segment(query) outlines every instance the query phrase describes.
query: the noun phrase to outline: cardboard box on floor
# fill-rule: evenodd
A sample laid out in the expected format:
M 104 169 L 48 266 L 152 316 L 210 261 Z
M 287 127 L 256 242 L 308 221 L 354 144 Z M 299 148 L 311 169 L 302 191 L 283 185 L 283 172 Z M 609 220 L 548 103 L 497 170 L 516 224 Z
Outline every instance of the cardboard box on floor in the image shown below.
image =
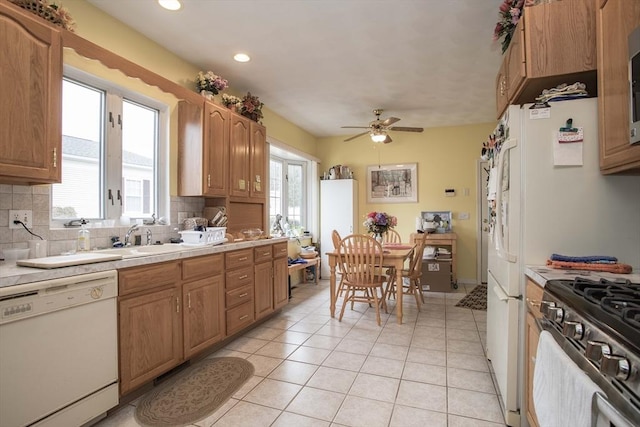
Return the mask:
M 438 292 L 449 292 L 453 291 L 451 280 L 451 260 L 423 259 L 421 283 L 425 291 Z

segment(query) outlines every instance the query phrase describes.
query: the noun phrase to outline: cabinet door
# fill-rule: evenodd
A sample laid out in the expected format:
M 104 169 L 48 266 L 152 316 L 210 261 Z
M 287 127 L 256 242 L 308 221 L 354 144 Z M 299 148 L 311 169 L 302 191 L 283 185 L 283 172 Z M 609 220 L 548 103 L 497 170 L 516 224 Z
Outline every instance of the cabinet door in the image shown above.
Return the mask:
M 0 183 L 17 183 L 32 184 L 61 182 L 61 132 L 62 76 L 62 48 L 60 31 L 20 10 L 16 10 L 14 6 L 0 3 L 0 76 L 0 155 Z
M 205 349 L 224 338 L 225 332 L 224 287 L 222 275 L 208 278 L 184 284 L 183 285 L 184 348 L 184 358 L 189 358 L 193 355 Z
M 230 113 L 228 109 L 214 104 L 210 102 L 205 102 L 204 127 L 204 149 L 203 156 L 204 166 L 203 181 L 204 194 L 210 196 L 227 196 L 228 188 L 227 184 L 229 171 L 228 167 L 230 122 Z
M 250 189 L 249 173 L 250 163 L 250 120 L 234 114 L 231 116 L 230 145 L 230 196 L 241 197 L 248 197 Z
M 272 265 L 271 261 L 269 261 L 254 265 L 254 294 L 255 318 L 256 320 L 269 314 L 273 311 L 273 297 L 272 274 Z
M 119 303 L 120 367 L 120 394 L 123 395 L 141 385 L 176 366 L 182 361 L 182 315 L 180 308 L 180 296 L 178 286 L 138 296 L 121 299 Z
M 629 66 L 628 47 L 628 36 L 635 27 L 640 26 L 640 2 L 631 0 L 608 0 L 598 12 L 598 82 L 600 165 L 601 171 L 606 174 L 628 171 L 640 172 L 640 144 L 630 145 L 629 127 L 630 123 L 630 92 L 628 70 Z
M 252 121 L 250 124 L 251 136 L 251 148 L 250 152 L 251 164 L 251 170 L 250 179 L 251 183 L 250 192 L 250 196 L 255 199 L 259 199 L 264 200 L 266 193 L 266 152 L 266 130 L 264 126 Z
M 273 262 L 273 287 L 274 305 L 274 309 L 279 309 L 288 303 L 288 265 L 287 258 L 276 258 Z
M 505 56 L 502 62 L 496 78 L 496 105 L 497 111 L 496 118 L 499 119 L 502 115 L 506 109 L 509 104 L 509 100 L 507 90 L 507 61 Z
M 527 382 L 527 412 L 526 416 L 530 426 L 533 427 L 537 427 L 538 424 L 533 403 L 533 377 L 535 366 L 535 358 L 537 351 L 537 347 L 540 333 L 535 322 L 535 318 L 531 313 L 527 313 L 526 320 L 526 355 L 527 359 L 525 363 L 525 367 L 527 372 L 525 381 Z
M 508 99 L 512 99 L 520 89 L 525 80 L 526 75 L 525 62 L 524 31 L 524 26 L 527 24 L 524 19 L 524 17 L 517 27 L 512 37 L 508 51 L 505 53 L 506 67 L 506 90 Z

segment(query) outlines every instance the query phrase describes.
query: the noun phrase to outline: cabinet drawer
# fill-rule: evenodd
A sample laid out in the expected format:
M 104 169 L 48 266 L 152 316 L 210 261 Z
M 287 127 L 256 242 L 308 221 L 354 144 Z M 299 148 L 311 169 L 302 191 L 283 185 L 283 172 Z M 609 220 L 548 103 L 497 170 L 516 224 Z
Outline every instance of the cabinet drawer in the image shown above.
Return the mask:
M 253 286 L 244 286 L 233 290 L 226 292 L 226 296 L 225 300 L 227 309 L 231 308 L 243 303 L 253 300 Z
M 225 254 L 225 263 L 227 270 L 234 269 L 239 267 L 250 266 L 253 264 L 253 249 L 245 249 L 237 251 L 230 252 Z
M 278 243 L 273 245 L 273 258 L 277 258 L 286 257 L 288 254 L 288 246 L 287 242 L 281 242 L 283 243 Z
M 181 268 L 179 262 L 167 262 L 165 263 L 153 264 L 140 267 L 119 270 L 118 274 L 119 286 L 119 295 L 121 296 L 164 286 L 169 285 L 173 285 L 180 281 L 180 274 Z
M 253 286 L 253 267 L 251 266 L 247 267 L 226 273 L 226 289 L 230 290 L 245 286 Z
M 210 255 L 183 260 L 182 271 L 182 279 L 188 281 L 200 278 L 210 277 L 220 275 L 224 270 L 224 259 L 222 254 L 217 254 L 213 255 Z
M 526 304 L 528 309 L 534 317 L 539 318 L 543 317 L 541 312 L 540 314 L 540 302 L 542 301 L 544 289 L 532 280 L 527 279 L 526 292 Z
M 226 315 L 227 335 L 230 335 L 238 331 L 251 324 L 254 319 L 254 312 L 253 301 L 248 301 L 248 302 L 229 310 L 227 310 Z
M 446 240 L 432 239 L 428 238 L 426 241 L 426 245 L 432 246 L 437 245 L 452 245 L 452 244 L 451 240 Z
M 267 245 L 269 246 L 263 246 L 255 248 L 254 249 L 254 262 L 257 263 L 264 261 L 271 260 L 272 258 L 272 249 L 271 245 Z

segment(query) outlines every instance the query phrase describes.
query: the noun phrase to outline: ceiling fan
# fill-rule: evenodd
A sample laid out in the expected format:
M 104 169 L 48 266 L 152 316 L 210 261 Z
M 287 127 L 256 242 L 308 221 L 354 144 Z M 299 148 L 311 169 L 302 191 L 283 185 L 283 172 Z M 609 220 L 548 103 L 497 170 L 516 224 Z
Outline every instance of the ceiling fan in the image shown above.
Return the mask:
M 421 127 L 408 127 L 390 126 L 401 119 L 394 117 L 390 117 L 384 120 L 379 119 L 384 109 L 374 109 L 373 112 L 376 116 L 376 119 L 370 122 L 368 126 L 342 126 L 342 128 L 365 129 L 369 129 L 366 131 L 343 140 L 346 142 L 367 134 L 370 134 L 372 141 L 379 143 L 384 143 L 386 144 L 392 142 L 392 138 L 388 135 L 388 131 L 422 132 L 425 130 Z

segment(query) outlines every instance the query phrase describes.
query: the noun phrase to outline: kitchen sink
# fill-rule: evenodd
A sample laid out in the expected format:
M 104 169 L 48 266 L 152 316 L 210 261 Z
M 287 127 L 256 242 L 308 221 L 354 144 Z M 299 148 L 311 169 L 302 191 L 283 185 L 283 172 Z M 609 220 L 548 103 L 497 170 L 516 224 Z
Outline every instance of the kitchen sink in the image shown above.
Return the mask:
M 163 254 L 188 250 L 189 248 L 179 244 L 166 244 L 162 245 L 136 246 L 105 249 L 92 251 L 98 253 L 120 255 L 123 259 L 147 256 Z

